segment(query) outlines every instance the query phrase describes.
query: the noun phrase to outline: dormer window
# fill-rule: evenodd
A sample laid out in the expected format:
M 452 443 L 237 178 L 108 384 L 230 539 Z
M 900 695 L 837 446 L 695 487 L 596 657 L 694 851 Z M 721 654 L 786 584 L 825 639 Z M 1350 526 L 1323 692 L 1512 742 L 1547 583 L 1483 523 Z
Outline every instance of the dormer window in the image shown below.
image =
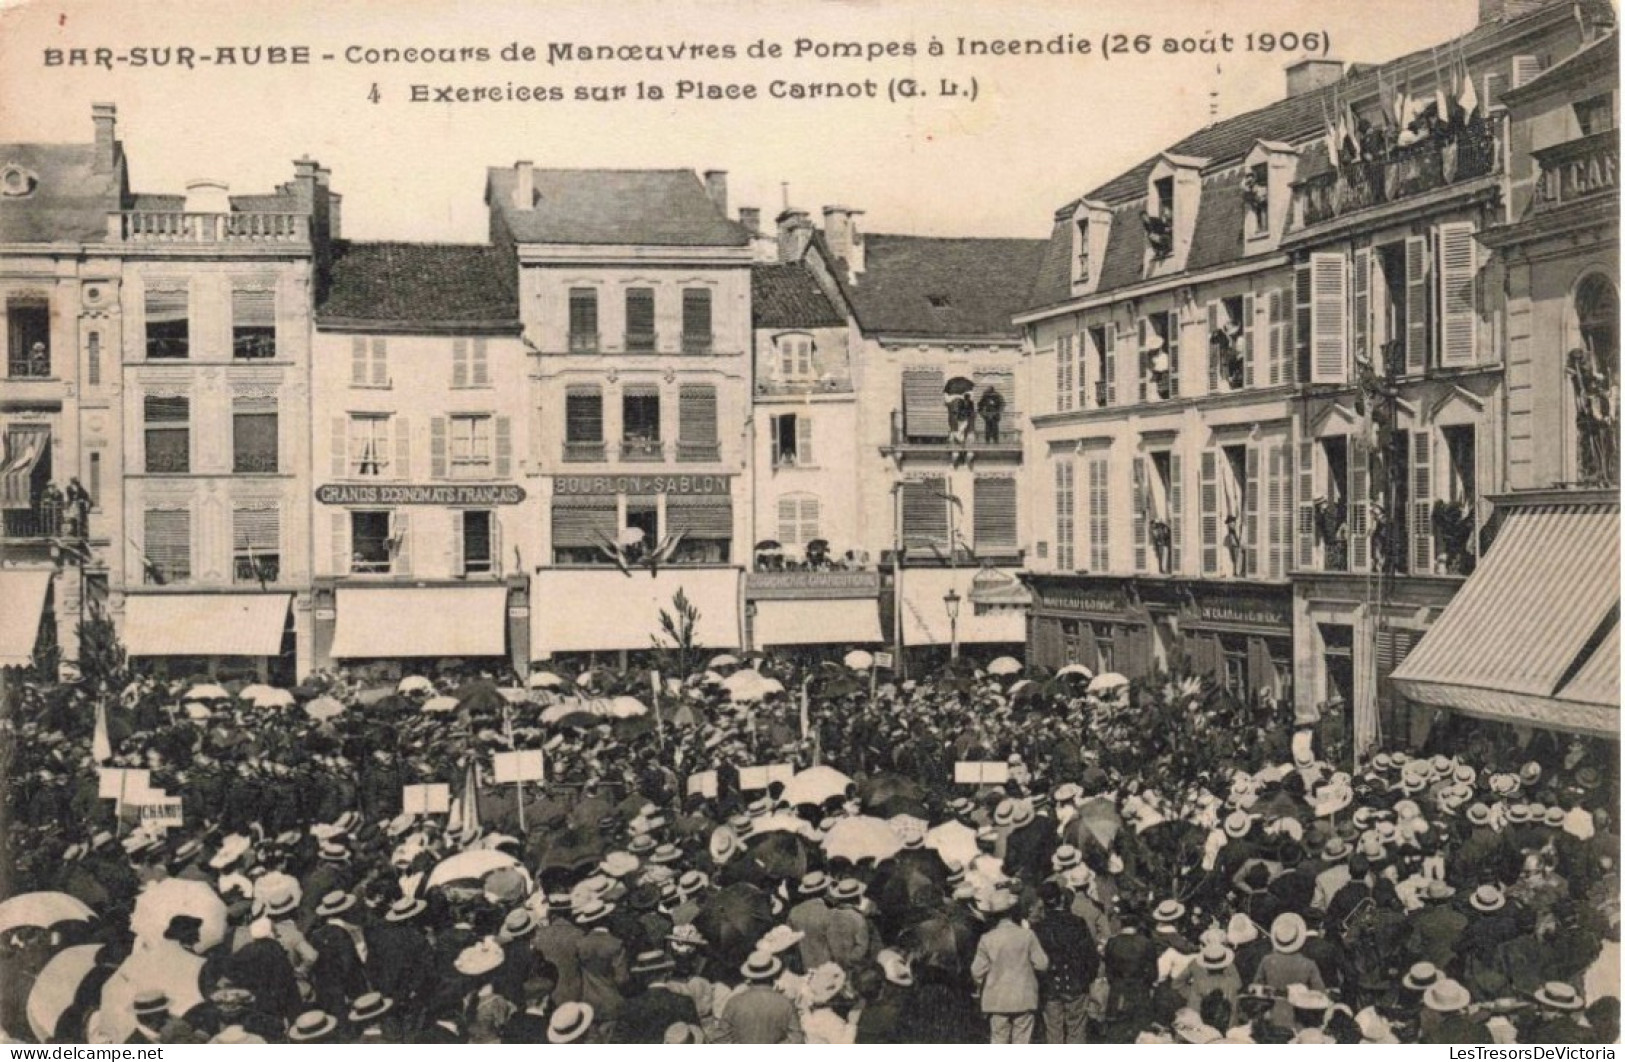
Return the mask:
M 1088 218 L 1076 221 L 1077 236 L 1076 243 L 1078 250 L 1076 279 L 1077 283 L 1086 283 L 1091 276 L 1090 235 L 1090 224 Z
M 1242 162 L 1239 193 L 1244 208 L 1243 227 L 1246 254 L 1267 253 L 1275 249 L 1288 225 L 1288 214 L 1292 196 L 1290 190 L 1296 169 L 1298 151 L 1288 143 L 1259 139 Z
M 1111 231 L 1113 213 L 1103 202 L 1080 200 L 1066 219 L 1069 223 L 1071 271 L 1071 287 L 1074 295 L 1084 295 L 1092 292 L 1098 283 Z
M 1148 242 L 1156 259 L 1165 258 L 1172 254 L 1174 245 L 1174 180 L 1172 175 L 1153 181 L 1151 200 L 1148 204 L 1148 210 L 1141 215 Z
M 1269 230 L 1269 166 L 1267 162 L 1261 162 L 1247 169 L 1243 176 L 1242 191 L 1243 202 L 1250 212 L 1252 221 L 1250 235 L 1255 236 L 1268 234 Z

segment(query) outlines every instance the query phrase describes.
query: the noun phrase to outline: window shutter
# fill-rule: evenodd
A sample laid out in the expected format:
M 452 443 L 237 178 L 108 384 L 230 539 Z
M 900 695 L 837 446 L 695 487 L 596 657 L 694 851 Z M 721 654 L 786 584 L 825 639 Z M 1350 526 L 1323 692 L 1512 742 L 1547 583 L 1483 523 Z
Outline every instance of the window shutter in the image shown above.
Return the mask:
M 506 478 L 511 474 L 512 454 L 511 419 L 506 416 L 496 416 L 495 421 L 495 475 L 499 478 Z
M 1428 343 L 1430 332 L 1428 316 L 1429 297 L 1427 240 L 1423 237 L 1408 237 L 1405 242 L 1406 300 L 1405 371 L 1410 374 L 1422 374 L 1429 365 Z
M 1284 325 L 1286 315 L 1285 304 L 1285 293 L 1279 289 L 1269 291 L 1267 299 L 1267 322 L 1263 331 L 1268 341 L 1267 365 L 1262 382 L 1270 386 L 1283 384 L 1283 372 L 1288 355 Z
M 1502 73 L 1485 73 L 1483 80 L 1483 90 L 1479 97 L 1481 101 L 1479 110 L 1482 114 L 1492 108 L 1501 106 L 1501 98 L 1506 80 Z
M 1218 575 L 1218 529 L 1219 523 L 1218 506 L 1217 463 L 1219 459 L 1217 450 L 1210 448 L 1203 450 L 1200 456 L 1199 483 L 1199 515 L 1202 554 L 1201 569 L 1203 575 Z
M 1316 493 L 1315 484 L 1315 442 L 1302 440 L 1298 444 L 1297 521 L 1297 565 L 1300 570 L 1313 570 L 1315 566 L 1315 525 L 1314 502 Z
M 1015 479 L 983 477 L 973 481 L 973 523 L 974 547 L 979 550 L 989 548 L 1013 549 L 1017 543 L 1017 483 Z
M 1182 459 L 1180 453 L 1174 452 L 1169 455 L 1168 515 L 1171 541 L 1170 560 L 1171 571 L 1176 574 L 1182 571 L 1183 535 L 1183 492 Z
M 469 383 L 469 353 L 467 340 L 457 338 L 453 343 L 453 358 L 452 387 L 457 388 L 467 387 Z
M 411 426 L 408 418 L 399 416 L 391 419 L 391 427 L 394 433 L 395 461 L 394 473 L 397 480 L 408 481 L 412 478 L 411 443 Z
M 798 543 L 798 509 L 797 500 L 792 496 L 780 498 L 778 502 L 778 530 L 777 539 L 781 544 Z
M 1133 549 L 1134 567 L 1137 572 L 1145 572 L 1147 568 L 1147 556 L 1149 492 L 1147 466 L 1149 459 L 1146 455 L 1137 455 L 1132 464 L 1133 481 Z
M 1369 567 L 1369 454 L 1364 440 L 1357 436 L 1349 436 L 1349 497 L 1348 504 L 1351 571 L 1366 571 Z
M 489 537 L 489 549 L 494 573 L 499 577 L 505 575 L 505 562 L 503 548 L 502 522 L 500 518 L 500 510 L 493 510 L 488 521 Z
M 1180 359 L 1179 354 L 1180 336 L 1182 329 L 1182 318 L 1180 312 L 1176 310 L 1167 313 L 1165 319 L 1167 352 L 1169 363 L 1169 389 L 1170 397 L 1178 397 L 1180 393 Z
M 1109 467 L 1107 457 L 1093 457 L 1089 463 L 1089 490 L 1091 570 L 1104 572 L 1109 569 Z
M 1285 579 L 1287 570 L 1283 546 L 1289 540 L 1290 518 L 1287 514 L 1286 489 L 1290 482 L 1290 470 L 1285 467 L 1289 452 L 1280 445 L 1271 445 L 1268 450 L 1267 504 L 1268 510 L 1267 534 L 1268 564 L 1267 577 L 1273 580 Z
M 1254 356 L 1254 347 L 1263 331 L 1257 327 L 1255 300 L 1253 294 L 1244 294 L 1242 298 L 1242 315 L 1240 323 L 1244 331 L 1241 341 L 1243 365 L 1242 377 L 1245 386 L 1256 386 L 1254 379 L 1255 367 L 1259 361 Z
M 144 306 L 147 323 L 171 323 L 187 320 L 189 311 L 189 290 L 185 288 L 173 288 L 169 289 L 149 289 L 145 291 Z
M 1261 461 L 1258 445 L 1248 445 L 1246 449 L 1245 468 L 1247 480 L 1244 490 L 1245 528 L 1244 573 L 1238 573 L 1250 578 L 1258 578 L 1262 570 L 1260 566 L 1260 499 Z
M 411 513 L 405 510 L 399 509 L 391 512 L 391 535 L 395 540 L 396 546 L 391 567 L 391 574 L 408 575 L 412 574 L 412 558 L 413 544 L 411 530 Z
M 1207 389 L 1209 394 L 1219 393 L 1220 367 L 1220 348 L 1215 338 L 1221 326 L 1221 303 L 1215 300 L 1207 303 Z
M 943 395 L 945 380 L 942 370 L 905 370 L 903 377 L 905 416 L 905 430 L 909 436 L 917 438 L 946 438 L 949 433 L 947 410 Z
M 974 398 L 978 400 L 984 391 L 991 388 L 1003 401 L 1003 409 L 1007 412 L 1015 408 L 1014 375 L 1009 370 L 990 369 L 973 372 Z M 1082 347 L 1081 336 L 1072 336 L 1072 345 L 1075 353 L 1073 359 L 1076 369 L 1075 379 L 1077 390 L 1081 392 L 1082 385 L 1081 376 Z
M 700 445 L 710 445 L 718 442 L 717 427 L 717 396 L 715 388 L 710 385 L 683 385 L 679 392 L 679 442 Z
M 903 535 L 905 548 L 921 545 L 928 546 L 932 544 L 944 547 L 948 542 L 948 526 L 946 492 L 946 481 L 940 476 L 925 479 L 906 481 L 903 488 Z
M 1512 59 L 1511 87 L 1515 89 L 1520 87 L 1532 80 L 1541 72 L 1543 65 L 1541 58 L 1535 55 L 1515 55 Z
M 1448 367 L 1472 365 L 1476 359 L 1476 326 L 1477 320 L 1476 287 L 1477 278 L 1476 245 L 1473 222 L 1453 222 L 1440 224 L 1437 229 L 1441 316 L 1439 348 L 1441 365 Z
M 814 462 L 812 446 L 812 432 L 813 424 L 809 415 L 802 414 L 797 416 L 795 421 L 797 453 L 797 464 L 801 466 L 811 466 Z
M 390 385 L 390 379 L 388 365 L 388 355 L 387 340 L 382 337 L 376 337 L 371 340 L 371 352 L 370 365 L 371 385 L 379 387 L 384 387 Z
M 1070 571 L 1074 569 L 1075 527 L 1074 482 L 1074 465 L 1070 459 L 1062 459 L 1055 462 L 1055 508 L 1056 548 L 1055 557 L 1057 570 Z
M 1424 428 L 1411 432 L 1412 505 L 1411 530 L 1411 574 L 1430 574 L 1433 569 L 1433 542 L 1431 522 L 1432 511 L 1431 430 Z
M 186 510 L 147 510 L 144 515 L 144 555 L 160 572 L 165 583 L 181 583 L 189 581 L 191 576 L 191 513 Z
M 340 416 L 331 418 L 330 448 L 331 452 L 331 476 L 335 479 L 343 479 L 349 475 L 352 456 L 349 451 L 349 421 L 344 417 Z
M 1063 334 L 1057 336 L 1055 347 L 1056 378 L 1055 383 L 1055 408 L 1057 412 L 1065 412 L 1069 411 L 1073 393 L 1067 374 L 1069 355 L 1068 347 L 1069 337 Z
M 1313 276 L 1312 335 L 1313 357 L 1311 383 L 1344 383 L 1348 376 L 1347 293 L 1348 259 L 1340 253 L 1310 255 Z
M 683 533 L 689 539 L 727 540 L 732 538 L 733 523 L 731 499 L 725 495 L 668 495 L 666 501 L 666 533 Z
M 1293 295 L 1293 318 L 1295 322 L 1294 338 L 1295 342 L 1291 359 L 1296 368 L 1296 378 L 1306 381 L 1314 380 L 1312 360 L 1313 325 L 1313 282 L 1311 264 L 1306 261 L 1296 267 Z M 1287 382 L 1283 368 L 1283 382 Z
M 250 550 L 260 553 L 280 553 L 280 510 L 273 507 L 257 509 L 236 509 L 233 513 L 233 550 L 239 552 Z
M 617 512 L 615 497 L 590 496 L 556 496 L 552 503 L 552 548 L 588 548 L 600 546 L 607 540 L 613 541 L 616 531 Z
M 448 460 L 447 417 L 432 417 L 431 422 L 431 478 L 442 479 L 446 477 Z
M 1106 402 L 1108 406 L 1116 404 L 1116 351 L 1117 327 L 1115 322 L 1107 325 L 1104 331 L 1106 341 L 1104 359 L 1104 375 L 1106 395 Z
M 466 574 L 465 559 L 465 529 L 464 525 L 468 511 L 453 511 L 452 528 L 449 562 L 449 569 L 452 577 L 461 577 Z
M 348 511 L 335 511 L 330 514 L 330 540 L 332 571 L 335 576 L 348 576 L 351 572 L 350 527 L 350 515 Z
M 818 498 L 809 496 L 801 498 L 800 505 L 800 522 L 799 533 L 801 542 L 805 543 L 821 537 L 820 518 L 820 502 Z
M 572 442 L 603 442 L 603 409 L 602 396 L 597 387 L 571 387 L 566 394 L 566 440 Z
M 234 327 L 275 327 L 275 292 L 269 289 L 233 289 L 232 294 L 232 322 Z
M 471 384 L 475 386 L 486 386 L 490 385 L 488 341 L 483 338 L 475 338 L 473 342 L 471 374 Z
M 367 343 L 366 337 L 356 336 L 352 338 L 352 375 L 351 382 L 352 386 L 365 386 L 368 381 Z
M 1138 400 L 1142 403 L 1146 401 L 1148 396 L 1149 370 L 1149 355 L 1147 349 L 1147 340 L 1149 328 L 1149 320 L 1145 317 L 1141 317 L 1137 323 L 1138 331 Z
M 1367 248 L 1354 251 L 1352 285 L 1353 315 L 1353 353 L 1355 360 L 1371 364 L 1375 363 L 1371 350 L 1371 253 Z

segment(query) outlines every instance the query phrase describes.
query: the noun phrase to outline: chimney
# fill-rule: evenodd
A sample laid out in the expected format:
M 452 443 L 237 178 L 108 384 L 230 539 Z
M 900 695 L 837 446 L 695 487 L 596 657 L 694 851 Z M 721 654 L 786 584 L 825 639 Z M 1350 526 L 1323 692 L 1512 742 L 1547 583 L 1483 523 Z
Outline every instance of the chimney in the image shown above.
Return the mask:
M 528 160 L 516 161 L 514 168 L 515 179 L 514 190 L 514 205 L 516 209 L 531 211 L 534 207 L 535 194 L 533 161 Z
M 332 240 L 342 240 L 341 218 L 342 196 L 337 193 L 328 193 L 328 237 Z
M 811 239 L 813 229 L 808 212 L 793 208 L 788 208 L 777 217 L 779 256 L 780 264 L 788 264 L 799 261 L 802 257 Z
M 738 211 L 739 222 L 741 226 L 745 228 L 750 235 L 755 236 L 760 235 L 760 209 L 752 207 L 740 207 Z
M 1302 60 L 1286 67 L 1286 94 L 1289 98 L 1303 95 L 1335 83 L 1343 78 L 1343 66 L 1342 61 L 1310 58 Z
M 1478 0 L 1478 24 L 1505 22 L 1522 17 L 1546 6 L 1552 0 Z
M 316 161 L 307 156 L 294 161 L 294 175 L 293 190 L 298 203 L 299 213 L 314 214 L 319 167 Z
M 849 273 L 854 276 L 864 271 L 864 250 L 862 240 L 857 228 L 856 218 L 863 212 L 842 206 L 827 206 L 823 208 L 824 230 L 832 254 L 846 262 Z
M 116 105 L 111 103 L 94 103 L 92 107 L 92 119 L 94 131 L 94 172 L 100 174 L 113 172 L 116 150 L 116 122 L 117 112 Z
M 727 198 L 727 172 L 720 170 L 708 170 L 703 174 L 707 192 L 721 214 L 726 217 L 728 211 Z
M 194 179 L 186 183 L 185 209 L 186 213 L 209 214 L 223 214 L 231 212 L 228 184 L 212 179 Z

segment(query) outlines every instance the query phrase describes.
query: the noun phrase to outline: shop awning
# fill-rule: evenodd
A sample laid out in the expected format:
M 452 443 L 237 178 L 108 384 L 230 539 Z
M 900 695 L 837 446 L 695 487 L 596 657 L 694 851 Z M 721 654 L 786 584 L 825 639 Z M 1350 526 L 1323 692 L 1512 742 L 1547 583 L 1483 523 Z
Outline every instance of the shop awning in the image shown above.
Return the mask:
M 1405 697 L 1420 703 L 1520 725 L 1618 736 L 1617 631 L 1619 600 L 1619 515 L 1617 503 L 1558 502 L 1511 507 L 1491 549 L 1442 615 L 1391 676 L 1396 687 Z M 1598 687 L 1612 668 L 1615 691 L 1599 699 Z M 1596 659 L 1612 639 L 1614 663 Z M 1564 695 L 1585 678 L 1577 699 Z
M 634 569 L 629 577 L 615 568 L 542 571 L 532 578 L 532 659 L 545 659 L 558 652 L 648 650 L 661 632 L 659 617 L 662 610 L 673 612 L 673 598 L 680 589 L 699 612 L 695 641 L 705 649 L 738 649 L 740 572 L 732 568 L 665 569 L 651 576 L 647 570 Z
M 1557 695 L 1559 700 L 1580 705 L 1596 705 L 1618 711 L 1620 697 L 1620 636 L 1617 618 L 1598 646 L 1581 665 L 1573 678 L 1560 688 Z
M 36 647 L 44 608 L 51 584 L 52 571 L 46 569 L 17 569 L 0 571 L 0 598 L 5 604 L 0 610 L 0 667 L 25 667 L 30 664 Z
M 950 645 L 953 633 L 944 599 L 951 588 L 956 590 L 960 598 L 957 632 L 960 644 L 1025 643 L 1027 605 L 1011 594 L 1009 600 L 996 603 L 986 600 L 991 594 L 980 587 L 988 582 L 979 569 L 905 569 L 902 575 L 903 597 L 902 612 L 905 644 L 909 646 Z
M 126 598 L 122 637 L 129 656 L 225 656 L 274 657 L 280 653 L 292 594 L 144 594 Z
M 873 598 L 858 599 L 802 600 L 765 600 L 756 602 L 753 640 L 755 647 L 802 645 L 854 645 L 884 641 L 880 626 L 877 600 Z
M 331 655 L 336 659 L 367 659 L 404 657 L 485 657 L 506 655 L 506 586 L 478 586 L 342 588 L 337 591 L 337 624 Z

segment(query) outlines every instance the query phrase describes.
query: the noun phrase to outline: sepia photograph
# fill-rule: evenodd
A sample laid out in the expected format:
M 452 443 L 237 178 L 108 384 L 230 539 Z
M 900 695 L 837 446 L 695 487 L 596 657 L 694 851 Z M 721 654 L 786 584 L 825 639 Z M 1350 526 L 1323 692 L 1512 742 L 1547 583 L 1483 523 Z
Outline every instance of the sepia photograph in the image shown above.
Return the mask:
M 1579 1045 L 1575 1058 L 1611 1058 L 1620 1034 L 1620 254 L 1618 10 L 1612 0 L 1041 0 L 1017 6 L 942 0 L 400 1 L 0 0 L 0 1043 L 7 1058 L 163 1058 L 170 1046 L 230 1044 L 1276 1044 Z

